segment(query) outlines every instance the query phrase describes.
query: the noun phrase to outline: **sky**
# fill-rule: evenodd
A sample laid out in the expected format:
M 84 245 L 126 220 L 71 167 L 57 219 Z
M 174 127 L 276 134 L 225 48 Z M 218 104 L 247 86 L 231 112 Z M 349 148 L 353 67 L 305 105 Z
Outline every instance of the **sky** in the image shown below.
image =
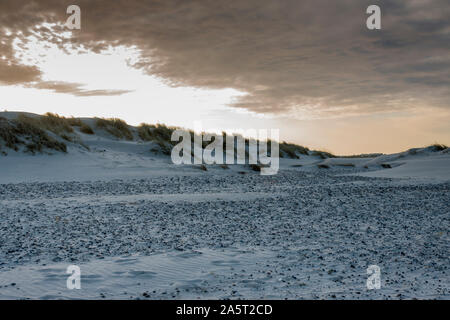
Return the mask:
M 54 0 L 0 0 L 0 110 L 41 113 L 52 112 L 67 116 L 99 117 L 120 117 L 135 126 L 142 122 L 161 123 L 191 128 L 200 120 L 204 130 L 246 129 L 280 129 L 280 139 L 338 154 L 353 154 L 378 152 L 391 153 L 435 143 L 450 144 L 450 3 L 446 0 L 375 1 L 355 0 L 328 1 L 324 0 L 248 0 L 244 1 L 200 0 L 196 1 L 176 0 L 84 0 L 76 1 Z M 70 30 L 64 25 L 69 16 L 65 11 L 71 3 L 81 7 L 81 30 Z M 366 27 L 367 7 L 376 3 L 381 9 L 381 30 L 370 30 Z

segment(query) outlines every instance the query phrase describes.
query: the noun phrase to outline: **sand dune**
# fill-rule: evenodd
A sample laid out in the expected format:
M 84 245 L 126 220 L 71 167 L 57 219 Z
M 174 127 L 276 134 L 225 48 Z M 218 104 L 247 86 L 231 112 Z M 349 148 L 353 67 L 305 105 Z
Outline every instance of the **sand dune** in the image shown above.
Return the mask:
M 429 147 L 409 150 L 398 154 L 358 158 L 326 158 L 308 153 L 299 155 L 299 159 L 282 158 L 279 174 L 263 177 L 246 165 L 230 165 L 228 169 L 207 164 L 207 171 L 188 165 L 174 166 L 167 155 L 151 152 L 152 142 L 118 139 L 105 134 L 89 135 L 76 131 L 83 143 L 67 143 L 67 153 L 48 151 L 33 154 L 8 150 L 8 156 L 0 156 L 0 298 L 7 299 L 205 299 L 209 298 L 300 299 L 401 299 L 405 298 L 448 299 L 450 295 L 449 280 L 449 222 L 450 152 Z M 378 290 L 367 290 L 367 267 L 373 263 L 381 267 L 382 288 Z M 76 264 L 81 268 L 81 290 L 70 290 L 66 288 L 67 266 Z

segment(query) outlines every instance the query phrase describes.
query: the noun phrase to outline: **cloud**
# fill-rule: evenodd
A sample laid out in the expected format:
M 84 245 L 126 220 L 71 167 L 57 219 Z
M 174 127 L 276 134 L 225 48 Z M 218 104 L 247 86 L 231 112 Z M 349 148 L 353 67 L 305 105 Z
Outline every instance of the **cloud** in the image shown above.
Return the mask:
M 89 90 L 83 89 L 83 84 L 63 82 L 53 81 L 41 81 L 35 83 L 27 84 L 27 86 L 32 88 L 50 90 L 54 92 L 59 93 L 71 94 L 75 96 L 85 97 L 88 96 L 115 96 L 120 95 L 131 92 L 130 90 Z
M 38 80 L 40 76 L 40 71 L 36 68 L 31 66 L 27 66 L 16 64 L 9 64 L 0 62 L 0 84 L 9 85 L 14 85 L 26 83 Z
M 175 0 L 116 0 L 76 1 L 82 11 L 82 30 L 73 32 L 71 39 L 62 39 L 47 30 L 34 30 L 35 26 L 44 22 L 64 23 L 67 18 L 65 11 L 70 2 L 57 0 L 3 0 L 0 4 L 0 26 L 25 35 L 32 30 L 58 45 L 82 46 L 98 53 L 111 45 L 135 46 L 140 50 L 141 58 L 133 67 L 144 69 L 149 74 L 161 77 L 174 86 L 191 86 L 207 88 L 232 88 L 248 93 L 236 101 L 232 106 L 262 113 L 287 114 L 297 117 L 308 115 L 319 117 L 329 117 L 405 110 L 428 106 L 446 108 L 450 106 L 449 66 L 450 56 L 450 7 L 448 0 L 372 1 L 342 0 L 338 1 L 312 0 L 185 1 Z M 382 30 L 376 31 L 366 29 L 366 9 L 371 3 L 380 5 L 382 12 Z M 34 81 L 37 70 L 27 67 L 22 70 L 16 65 L 18 71 L 11 83 Z M 11 48 L 7 44 L 0 49 L 11 60 Z M 5 61 L 0 61 L 0 71 L 5 67 Z M 64 86 L 57 87 L 53 90 L 64 90 Z M 2 74 L 0 81 L 8 77 Z

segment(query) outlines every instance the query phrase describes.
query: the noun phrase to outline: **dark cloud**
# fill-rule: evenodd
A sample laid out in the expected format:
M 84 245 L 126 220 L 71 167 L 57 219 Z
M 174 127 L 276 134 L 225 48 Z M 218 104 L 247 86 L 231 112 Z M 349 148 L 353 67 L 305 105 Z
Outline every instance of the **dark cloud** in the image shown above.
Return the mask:
M 141 50 L 142 59 L 134 66 L 161 77 L 174 86 L 184 85 L 213 88 L 234 88 L 249 93 L 236 102 L 234 106 L 264 113 L 315 113 L 322 117 L 346 114 L 360 114 L 427 106 L 449 107 L 450 103 L 449 79 L 450 9 L 448 0 L 373 1 L 342 0 L 338 1 L 320 0 L 246 0 L 209 0 L 201 1 L 165 0 L 146 1 L 140 0 L 81 0 L 76 2 L 82 8 L 82 30 L 74 32 L 70 40 L 59 39 L 52 30 L 40 30 L 41 37 L 60 45 L 71 43 L 75 48 L 81 45 L 97 52 L 111 45 L 135 46 Z M 3 0 L 0 4 L 0 26 L 26 34 L 41 22 L 62 22 L 66 20 L 65 10 L 71 1 L 49 0 Z M 366 29 L 366 8 L 371 4 L 379 4 L 382 10 L 382 30 L 376 31 Z M 13 81 L 33 82 L 36 70 L 23 69 Z M 13 58 L 8 43 L 0 50 L 7 53 L 8 60 Z M 6 62 L 0 60 L 0 71 Z M 8 76 L 1 75 L 0 81 Z

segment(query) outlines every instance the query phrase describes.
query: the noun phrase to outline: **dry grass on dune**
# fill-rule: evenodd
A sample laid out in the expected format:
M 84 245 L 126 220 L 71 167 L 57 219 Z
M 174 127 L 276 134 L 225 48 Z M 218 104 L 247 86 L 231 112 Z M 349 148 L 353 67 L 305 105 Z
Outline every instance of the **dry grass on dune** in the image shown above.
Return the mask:
M 82 121 L 78 118 L 70 117 L 72 118 L 65 118 L 69 124 L 73 127 L 79 127 L 80 132 L 87 134 L 94 134 L 94 132 L 92 128 L 88 125 Z
M 49 131 L 67 141 L 84 145 L 74 131 L 73 127 L 79 127 L 81 132 L 91 134 L 95 134 L 90 126 L 83 122 L 78 118 L 66 118 L 53 113 L 47 113 L 41 116 L 30 116 L 20 113 L 16 119 L 8 120 L 3 117 L 0 128 L 1 134 L 0 138 L 5 142 L 4 145 L 9 148 L 18 151 L 20 145 L 24 145 L 27 151 L 32 153 L 41 152 L 46 148 L 58 151 L 67 152 L 67 147 L 64 142 L 60 142 L 48 134 Z
M 25 146 L 25 151 L 33 153 L 38 152 L 42 152 L 44 148 L 46 148 L 58 151 L 67 152 L 67 146 L 62 142 L 60 142 L 51 137 L 33 121 L 28 120 L 31 118 L 18 117 L 16 120 L 8 120 L 4 118 L 0 118 L 0 139 L 4 141 L 6 147 L 16 151 L 18 151 L 21 145 Z
M 138 134 L 141 140 L 149 142 L 152 141 L 156 143 L 158 147 L 150 149 L 152 152 L 161 153 L 165 155 L 170 155 L 173 146 L 178 143 L 175 141 L 171 141 L 172 134 L 174 130 L 179 129 L 175 127 L 169 127 L 163 124 L 158 124 L 154 125 L 143 123 L 138 127 Z M 191 132 L 191 137 L 193 136 Z
M 47 113 L 43 115 L 34 117 L 23 114 L 19 114 L 16 120 L 11 120 L 19 126 L 18 132 L 28 132 L 30 135 L 38 137 L 34 147 L 31 144 L 29 148 L 32 151 L 41 151 L 44 146 L 52 148 L 56 150 L 62 150 L 66 151 L 66 145 L 61 142 L 64 146 L 55 144 L 51 146 L 56 140 L 47 135 L 47 132 L 51 132 L 56 135 L 67 141 L 76 143 L 83 144 L 73 127 L 78 127 L 79 131 L 86 134 L 95 134 L 95 131 L 89 125 L 78 118 L 72 117 L 68 118 L 52 113 Z M 154 142 L 156 145 L 151 151 L 167 155 L 171 155 L 172 147 L 179 142 L 170 140 L 175 129 L 182 129 L 175 127 L 170 127 L 163 124 L 152 125 L 152 124 L 143 123 L 135 129 L 128 125 L 125 121 L 118 118 L 95 118 L 95 127 L 105 131 L 119 139 L 134 140 L 133 131 L 136 130 L 139 139 L 145 142 Z M 298 159 L 301 155 L 313 155 L 321 157 L 323 159 L 334 157 L 331 153 L 323 151 L 311 151 L 305 147 L 285 142 L 279 143 L 279 156 L 282 158 Z M 15 138 L 15 131 L 10 135 L 6 133 L 9 129 L 0 128 L 3 136 L 2 139 L 6 141 L 5 145 L 13 147 L 21 142 Z M 246 145 L 245 155 L 248 159 L 248 153 L 249 139 L 241 137 Z M 268 154 L 271 154 L 271 141 L 267 140 L 267 147 Z M 222 133 L 224 143 L 223 148 L 225 151 L 226 143 L 226 133 Z M 202 141 L 203 150 L 211 142 Z M 189 132 L 193 141 L 195 134 L 191 129 Z M 235 140 L 234 150 L 237 155 L 237 140 Z
M 178 142 L 171 142 L 171 135 L 177 128 L 164 125 L 153 125 L 142 123 L 138 128 L 138 136 L 144 141 L 153 141 L 157 143 L 163 154 L 170 154 L 171 150 L 170 147 Z M 282 158 L 293 158 L 298 159 L 300 155 L 308 155 L 309 149 L 305 147 L 284 142 L 279 144 L 280 156 Z M 226 147 L 226 132 L 222 133 L 223 141 L 223 151 Z M 271 151 L 271 141 L 267 140 L 267 148 L 269 155 Z M 202 149 L 203 149 L 212 142 L 202 141 Z M 249 138 L 242 138 L 248 148 L 249 142 Z M 191 129 L 190 133 L 192 141 L 194 138 L 194 133 Z M 235 141 L 234 149 L 234 153 L 237 154 L 237 146 Z M 246 158 L 248 158 L 248 150 L 245 151 Z M 334 155 L 327 153 L 328 157 L 332 157 Z
M 65 118 L 51 113 L 46 113 L 45 115 L 38 117 L 30 117 L 23 114 L 19 114 L 17 118 L 17 122 L 18 121 L 25 124 L 32 125 L 41 129 L 42 130 L 47 130 L 59 135 L 65 133 L 72 133 L 73 129 Z
M 279 144 L 280 156 L 281 158 L 285 158 L 284 157 L 297 159 L 299 158 L 298 154 L 304 155 L 308 155 L 308 153 L 309 149 L 305 147 L 285 142 L 283 142 Z
M 138 134 L 140 138 L 144 141 L 158 141 L 156 140 L 170 142 L 173 131 L 177 129 L 178 128 L 170 127 L 165 126 L 167 125 L 162 124 L 152 125 L 144 123 L 142 123 L 138 128 Z
M 93 129 L 88 125 L 84 123 L 81 123 L 80 128 L 80 132 L 87 134 L 93 135 L 94 133 Z
M 428 147 L 430 147 L 434 149 L 436 151 L 442 151 L 448 149 L 448 146 L 444 144 L 435 143 L 432 145 Z
M 96 122 L 96 126 L 101 129 L 103 129 L 115 137 L 120 139 L 133 140 L 133 135 L 127 123 L 123 120 L 116 118 L 95 118 Z
M 80 127 L 80 131 L 85 133 L 92 134 L 94 133 L 91 127 L 82 121 L 78 118 L 70 117 L 72 118 L 66 118 L 62 116 L 48 112 L 42 116 L 36 117 L 30 117 L 23 114 L 19 114 L 17 120 L 26 123 L 31 124 L 43 130 L 47 130 L 52 132 L 62 137 L 69 137 L 68 134 L 72 134 L 74 132 L 73 127 Z M 65 140 L 71 141 L 72 139 L 70 138 Z

